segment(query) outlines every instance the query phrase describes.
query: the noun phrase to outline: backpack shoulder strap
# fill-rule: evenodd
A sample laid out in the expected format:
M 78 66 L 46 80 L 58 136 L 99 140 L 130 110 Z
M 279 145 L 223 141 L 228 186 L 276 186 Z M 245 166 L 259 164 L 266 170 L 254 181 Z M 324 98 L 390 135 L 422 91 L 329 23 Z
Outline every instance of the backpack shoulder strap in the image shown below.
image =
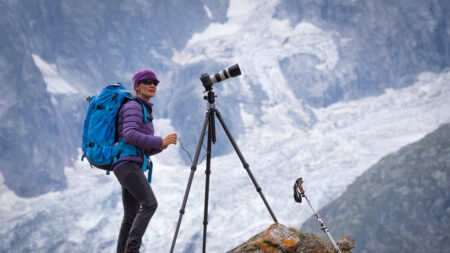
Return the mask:
M 142 109 L 142 118 L 144 123 L 146 124 L 149 120 L 148 113 L 147 114 L 147 109 L 144 103 L 142 103 L 139 99 L 133 98 L 129 99 L 135 101 L 141 105 Z

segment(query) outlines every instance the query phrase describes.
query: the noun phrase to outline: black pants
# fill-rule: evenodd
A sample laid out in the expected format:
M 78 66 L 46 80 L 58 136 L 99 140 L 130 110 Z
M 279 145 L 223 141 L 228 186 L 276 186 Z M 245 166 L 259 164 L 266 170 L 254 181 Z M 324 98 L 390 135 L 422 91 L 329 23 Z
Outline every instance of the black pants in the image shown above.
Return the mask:
M 154 194 L 142 170 L 140 165 L 134 162 L 130 162 L 122 165 L 115 169 L 114 173 L 118 180 L 122 186 L 122 199 L 124 210 L 124 214 L 117 245 L 117 253 L 132 252 L 139 252 L 143 236 L 149 223 L 151 218 L 155 212 L 158 204 Z

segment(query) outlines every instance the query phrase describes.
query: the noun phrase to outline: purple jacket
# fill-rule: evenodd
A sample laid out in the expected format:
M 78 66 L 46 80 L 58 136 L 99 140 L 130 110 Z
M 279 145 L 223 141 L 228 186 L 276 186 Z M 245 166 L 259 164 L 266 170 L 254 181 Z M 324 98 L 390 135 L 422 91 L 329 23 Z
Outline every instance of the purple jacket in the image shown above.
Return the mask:
M 127 144 L 133 145 L 143 150 L 148 156 L 154 155 L 162 151 L 158 148 L 161 147 L 163 142 L 162 138 L 158 136 L 154 136 L 154 132 L 153 123 L 151 122 L 144 123 L 142 117 L 143 111 L 142 106 L 138 101 L 130 100 L 123 105 L 119 111 L 118 116 L 118 124 L 117 128 L 118 134 L 118 142 L 120 142 L 123 138 Z M 140 156 L 128 156 L 120 158 L 112 165 L 113 170 L 125 161 L 133 161 L 143 164 L 143 155 Z M 147 102 L 137 97 L 135 98 L 145 105 L 149 116 L 151 115 L 153 104 Z

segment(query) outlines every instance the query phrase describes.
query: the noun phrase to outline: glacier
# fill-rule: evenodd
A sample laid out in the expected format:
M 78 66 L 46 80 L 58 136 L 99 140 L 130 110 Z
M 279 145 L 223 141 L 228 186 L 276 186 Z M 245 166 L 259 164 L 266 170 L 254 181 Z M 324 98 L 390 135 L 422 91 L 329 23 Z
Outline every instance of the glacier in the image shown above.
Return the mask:
M 238 139 L 238 144 L 254 175 L 279 221 L 286 225 L 298 228 L 311 214 L 311 210 L 302 204 L 295 203 L 292 196 L 292 186 L 296 178 L 303 177 L 306 192 L 315 208 L 320 208 L 339 196 L 351 182 L 383 156 L 419 139 L 436 128 L 442 123 L 450 122 L 450 69 L 440 73 L 421 73 L 414 85 L 398 90 L 388 89 L 383 95 L 346 102 L 340 102 L 326 108 L 311 109 L 318 120 L 310 129 L 301 128 L 284 105 L 263 107 L 265 117 L 257 119 L 241 105 L 240 109 L 245 123 L 245 131 Z M 2 236 L 1 251 L 14 248 L 20 251 L 39 252 L 59 252 L 91 250 L 95 252 L 113 252 L 122 214 L 120 186 L 113 176 L 106 176 L 103 171 L 90 168 L 86 162 L 77 161 L 74 166 L 65 168 L 69 189 L 55 193 L 50 193 L 34 198 L 19 198 L 3 186 L 0 190 L 2 203 L 8 203 L 0 209 L 2 226 L 0 232 Z M 207 252 L 220 252 L 229 250 L 272 223 L 271 218 L 234 151 L 224 156 L 215 156 L 213 148 Z M 165 252 L 169 250 L 190 170 L 181 160 L 178 144 L 153 158 L 155 166 L 152 187 L 160 205 L 150 224 L 144 239 L 142 251 Z M 197 168 L 177 242 L 175 252 L 197 252 L 201 249 L 205 174 L 204 160 Z M 157 134 L 163 135 L 175 131 L 169 119 L 157 119 L 155 123 Z M 334 224 L 327 224 L 332 231 Z
M 337 47 L 332 38 L 333 34 L 323 30 L 307 22 L 301 22 L 293 27 L 288 19 L 282 19 L 274 18 L 276 8 L 280 1 L 267 0 L 263 1 L 239 1 L 231 0 L 227 15 L 227 23 L 212 23 L 201 33 L 194 34 L 182 51 L 174 51 L 172 61 L 181 65 L 195 64 L 203 61 L 212 60 L 220 64 L 231 64 L 237 61 L 243 68 L 244 75 L 239 88 L 245 91 L 251 90 L 250 85 L 260 85 L 268 96 L 270 103 L 289 103 L 296 100 L 284 77 L 280 68 L 280 60 L 299 54 L 310 55 L 316 58 L 319 63 L 315 66 L 317 70 L 328 71 L 334 69 L 340 59 Z M 322 93 L 327 87 L 321 86 L 314 88 Z M 225 94 L 230 90 L 225 86 Z M 259 22 L 251 22 L 256 19 Z M 297 85 L 293 83 L 289 85 Z

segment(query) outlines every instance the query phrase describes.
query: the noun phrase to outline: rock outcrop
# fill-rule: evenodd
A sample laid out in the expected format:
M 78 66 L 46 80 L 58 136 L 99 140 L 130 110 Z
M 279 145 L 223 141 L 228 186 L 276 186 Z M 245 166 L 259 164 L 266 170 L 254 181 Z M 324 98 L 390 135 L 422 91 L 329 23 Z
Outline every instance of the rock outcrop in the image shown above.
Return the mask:
M 302 233 L 292 228 L 289 228 L 279 223 L 274 223 L 269 228 L 253 237 L 243 244 L 228 252 L 229 253 L 239 253 L 243 252 L 250 253 L 319 253 L 332 253 L 334 252 L 332 244 L 323 240 L 322 238 L 312 233 Z M 337 243 L 342 252 L 351 252 L 351 249 L 354 248 L 354 241 L 347 237 Z

